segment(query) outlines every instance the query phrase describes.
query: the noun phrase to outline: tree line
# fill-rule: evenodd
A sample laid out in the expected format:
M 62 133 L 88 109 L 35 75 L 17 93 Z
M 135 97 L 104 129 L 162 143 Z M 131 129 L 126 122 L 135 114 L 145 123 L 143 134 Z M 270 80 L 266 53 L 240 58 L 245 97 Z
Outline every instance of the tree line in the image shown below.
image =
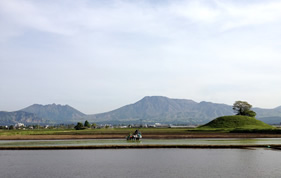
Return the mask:
M 75 127 L 74 127 L 76 130 L 80 130 L 88 128 L 92 128 L 90 127 L 95 128 L 97 127 L 97 124 L 95 123 L 91 124 L 86 120 L 84 123 L 84 124 L 80 122 L 79 121 Z

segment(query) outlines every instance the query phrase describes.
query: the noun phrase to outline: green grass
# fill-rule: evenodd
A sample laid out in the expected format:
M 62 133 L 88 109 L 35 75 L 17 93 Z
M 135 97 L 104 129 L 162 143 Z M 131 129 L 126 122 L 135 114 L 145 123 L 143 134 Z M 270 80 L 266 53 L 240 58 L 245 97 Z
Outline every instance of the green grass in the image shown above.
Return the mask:
M 196 132 L 197 133 L 209 133 L 213 132 L 218 133 L 232 132 L 243 133 L 281 133 L 281 130 L 264 123 L 251 117 L 243 116 L 223 116 L 225 117 L 220 117 L 212 121 L 207 124 L 194 129 L 178 128 L 140 128 L 140 131 L 144 134 L 153 134 L 158 135 L 156 134 L 176 135 L 192 133 Z M 0 136 L 3 135 L 11 136 L 14 135 L 107 135 L 122 134 L 126 135 L 134 132 L 137 128 L 113 128 L 104 129 L 87 129 L 83 130 L 65 129 L 42 129 L 36 130 L 38 129 L 30 130 L 0 130 Z
M 261 130 L 268 130 L 273 129 L 275 128 L 267 124 L 252 117 L 237 115 L 233 115 L 235 116 L 225 116 L 217 118 L 210 122 L 202 126 L 198 127 L 199 130 L 218 130 L 220 129 L 230 131 L 235 129 L 246 130 L 254 130 L 252 129 Z
M 38 129 L 30 130 L 0 130 L 0 136 L 3 135 L 86 135 L 105 134 L 103 135 L 110 134 L 122 134 L 126 135 L 130 133 L 132 133 L 138 128 L 116 128 L 112 129 L 110 128 L 106 129 L 105 128 L 101 129 L 87 129 L 83 130 L 65 129 L 42 129 L 36 130 Z M 189 131 L 188 129 L 184 128 L 141 128 L 140 131 L 144 134 L 176 134 L 185 133 Z

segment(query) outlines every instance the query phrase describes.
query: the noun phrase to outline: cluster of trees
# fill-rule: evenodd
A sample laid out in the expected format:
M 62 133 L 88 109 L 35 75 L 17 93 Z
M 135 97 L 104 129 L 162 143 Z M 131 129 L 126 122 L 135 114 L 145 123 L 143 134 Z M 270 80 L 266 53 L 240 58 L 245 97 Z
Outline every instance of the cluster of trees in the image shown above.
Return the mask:
M 0 126 L 0 129 L 6 129 L 10 130 L 15 129 L 15 126 L 13 125 L 9 125 L 11 126 Z
M 251 105 L 245 101 L 236 101 L 233 105 L 233 109 L 236 114 L 238 115 L 242 115 L 251 117 L 255 117 L 256 115 L 256 113 L 255 112 L 251 110 L 252 106 L 253 105 Z
M 96 128 L 97 124 L 96 126 L 96 123 L 90 124 L 87 120 L 84 122 L 84 126 L 81 122 L 78 122 L 76 126 L 74 127 L 76 130 L 80 130 L 88 128 L 92 128 L 90 127 L 95 128 Z

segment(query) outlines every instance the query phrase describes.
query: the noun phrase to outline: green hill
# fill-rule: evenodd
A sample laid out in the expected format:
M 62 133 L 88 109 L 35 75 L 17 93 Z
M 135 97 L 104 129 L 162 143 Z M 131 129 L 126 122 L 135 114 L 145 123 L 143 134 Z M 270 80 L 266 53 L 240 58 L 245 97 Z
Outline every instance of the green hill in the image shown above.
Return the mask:
M 204 125 L 199 127 L 199 129 L 271 129 L 275 128 L 267 124 L 252 117 L 237 115 L 233 115 L 235 116 L 225 116 L 219 117 Z

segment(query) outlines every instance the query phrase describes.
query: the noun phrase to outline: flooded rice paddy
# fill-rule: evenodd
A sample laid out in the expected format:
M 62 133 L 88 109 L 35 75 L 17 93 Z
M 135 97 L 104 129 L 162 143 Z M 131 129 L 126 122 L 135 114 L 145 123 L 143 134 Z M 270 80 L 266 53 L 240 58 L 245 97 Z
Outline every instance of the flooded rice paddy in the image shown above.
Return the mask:
M 265 149 L 257 149 L 165 149 L 137 149 L 77 150 L 0 150 L 0 167 L 1 177 L 10 178 L 20 178 L 24 177 L 33 178 L 48 178 L 53 177 L 62 178 L 77 177 L 90 178 L 94 177 L 101 178 L 139 178 L 143 177 L 156 178 L 176 177 L 181 178 L 246 178 L 279 178 L 281 174 L 280 163 L 281 165 L 281 152 L 277 150 Z
M 28 146 L 28 147 L 33 146 L 79 146 L 84 145 L 82 146 L 101 145 L 157 145 L 268 145 L 281 144 L 281 138 L 255 138 L 249 139 L 235 138 L 231 139 L 231 138 L 224 139 L 220 138 L 221 139 L 143 139 L 140 141 L 127 141 L 124 139 L 89 139 L 67 140 L 0 140 L 0 147 L 13 147 L 13 146 L 17 147 Z

